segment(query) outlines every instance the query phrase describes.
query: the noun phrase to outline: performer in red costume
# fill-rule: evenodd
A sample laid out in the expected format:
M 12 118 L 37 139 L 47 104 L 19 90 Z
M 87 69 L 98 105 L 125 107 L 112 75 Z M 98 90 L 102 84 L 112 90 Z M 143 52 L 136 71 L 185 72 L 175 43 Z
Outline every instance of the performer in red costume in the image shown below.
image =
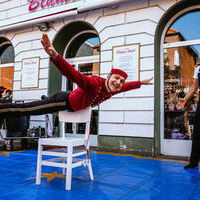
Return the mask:
M 146 85 L 151 85 L 152 78 L 141 81 L 136 81 L 125 83 L 125 81 L 128 75 L 123 71 L 119 69 L 112 69 L 110 73 L 106 79 L 97 76 L 93 76 L 89 77 L 84 75 L 77 71 L 55 50 L 49 39 L 47 34 L 43 34 L 41 42 L 46 52 L 50 56 L 50 60 L 67 79 L 70 80 L 78 85 L 78 88 L 71 92 L 66 91 L 66 92 L 61 91 L 45 99 L 37 101 L 30 102 L 23 104 L 17 104 L 13 103 L 9 104 L 0 104 L 0 116 L 3 117 L 7 116 L 12 117 L 23 115 L 38 115 L 43 114 L 50 113 L 63 110 L 76 111 L 83 109 L 89 106 L 93 107 L 98 105 L 104 101 L 119 93 L 142 87 L 141 84 Z

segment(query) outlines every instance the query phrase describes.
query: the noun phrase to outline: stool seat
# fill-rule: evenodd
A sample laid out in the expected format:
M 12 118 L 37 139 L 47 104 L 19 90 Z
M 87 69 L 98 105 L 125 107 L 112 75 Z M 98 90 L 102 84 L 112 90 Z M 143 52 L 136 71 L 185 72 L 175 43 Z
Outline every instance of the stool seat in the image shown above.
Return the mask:
M 91 107 L 87 108 L 76 112 L 72 112 L 64 111 L 59 112 L 59 120 L 61 123 L 62 136 L 55 138 L 40 138 L 38 141 L 38 150 L 36 182 L 37 186 L 41 184 L 41 178 L 42 166 L 46 166 L 57 167 L 63 168 L 63 172 L 66 176 L 66 181 L 65 190 L 71 190 L 72 170 L 74 168 L 82 166 L 87 166 L 89 171 L 90 179 L 92 180 L 94 179 L 92 169 L 89 147 L 89 134 L 91 115 Z M 74 123 L 86 123 L 85 134 L 83 138 L 69 137 L 65 137 L 65 128 L 63 124 L 67 122 Z M 46 149 L 47 145 L 49 147 L 61 147 L 57 149 L 54 148 L 52 149 Z M 44 159 L 43 155 L 47 155 L 52 158 Z M 78 148 L 79 146 L 84 146 L 84 148 Z M 66 168 L 66 173 L 64 172 Z M 85 155 L 85 158 L 82 156 Z
M 85 139 L 81 138 L 42 138 L 42 139 L 40 138 L 38 142 L 38 144 L 45 145 L 63 146 L 68 146 L 70 144 L 78 146 L 80 145 L 84 145 L 85 143 Z

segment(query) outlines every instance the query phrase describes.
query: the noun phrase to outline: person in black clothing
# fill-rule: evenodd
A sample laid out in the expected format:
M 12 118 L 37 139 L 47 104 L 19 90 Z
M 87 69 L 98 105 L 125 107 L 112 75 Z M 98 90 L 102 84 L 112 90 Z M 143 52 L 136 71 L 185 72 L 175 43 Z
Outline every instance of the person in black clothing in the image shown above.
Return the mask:
M 200 100 L 199 100 L 197 105 L 197 109 L 195 114 L 194 123 L 194 127 L 192 137 L 192 147 L 190 159 L 190 163 L 184 167 L 185 169 L 196 168 L 198 167 L 198 163 L 200 159 Z M 198 66 L 195 70 L 195 72 L 193 78 L 194 78 L 193 83 L 188 92 L 185 96 L 184 98 L 180 98 L 176 106 L 178 110 L 179 109 L 182 109 L 185 105 L 193 96 L 196 92 L 200 86 L 200 66 Z
M 0 98 L 2 98 L 2 95 L 3 93 L 6 89 L 4 86 L 0 86 Z

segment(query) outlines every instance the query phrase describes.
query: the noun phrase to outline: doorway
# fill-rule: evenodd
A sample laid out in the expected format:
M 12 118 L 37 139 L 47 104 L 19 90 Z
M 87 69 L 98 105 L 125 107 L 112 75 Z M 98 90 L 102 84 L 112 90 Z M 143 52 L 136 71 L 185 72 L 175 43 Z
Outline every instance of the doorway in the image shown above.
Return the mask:
M 174 22 L 172 26 L 168 29 L 165 35 L 164 40 L 163 49 L 161 57 L 161 85 L 160 89 L 161 97 L 161 154 L 167 155 L 180 156 L 190 156 L 191 148 L 191 143 L 193 128 L 193 122 L 199 96 L 198 91 L 190 99 L 187 103 L 183 109 L 177 109 L 176 105 L 179 98 L 184 98 L 187 93 L 192 85 L 193 81 L 193 77 L 195 68 L 200 64 L 199 60 L 200 50 L 200 40 L 198 35 L 192 32 L 200 28 L 197 23 L 199 16 L 200 12 L 198 11 L 187 13 Z M 190 19 L 190 26 L 183 28 L 184 24 L 186 27 L 186 21 Z

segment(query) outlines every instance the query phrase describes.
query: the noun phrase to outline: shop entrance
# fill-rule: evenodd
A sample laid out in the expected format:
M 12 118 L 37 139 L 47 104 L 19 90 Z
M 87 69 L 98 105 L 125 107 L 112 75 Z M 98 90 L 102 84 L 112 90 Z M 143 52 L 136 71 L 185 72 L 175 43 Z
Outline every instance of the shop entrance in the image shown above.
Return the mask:
M 162 70 L 163 78 L 163 91 L 161 91 L 162 97 L 162 102 L 161 106 L 162 110 L 162 119 L 163 117 L 161 128 L 162 126 L 161 147 L 161 153 L 166 155 L 185 156 L 190 156 L 192 139 L 193 128 L 195 112 L 197 107 L 197 103 L 199 98 L 199 90 L 194 94 L 187 103 L 184 108 L 178 109 L 176 106 L 179 98 L 184 98 L 188 92 L 193 83 L 193 79 L 194 71 L 200 63 L 200 39 L 198 34 L 196 34 L 197 30 L 200 30 L 200 26 L 196 25 L 199 18 L 199 11 L 196 12 L 188 13 L 183 16 L 176 21 L 167 31 L 164 38 L 163 51 L 163 65 Z M 182 26 L 189 20 L 192 26 L 188 25 L 186 27 Z M 194 26 L 196 30 L 193 33 Z
M 185 108 L 181 110 L 177 110 L 175 106 L 178 101 L 178 98 L 185 96 L 193 81 L 193 77 L 195 66 L 199 65 L 200 45 L 200 37 L 199 35 L 200 27 L 198 22 L 200 17 L 200 8 L 198 2 L 194 1 L 189 2 L 181 1 L 168 10 L 159 23 L 156 30 L 155 41 L 155 55 L 154 59 L 155 63 L 155 80 L 157 84 L 155 84 L 155 110 L 154 114 L 155 124 L 155 154 L 171 155 L 178 156 L 190 156 L 191 148 L 191 141 L 193 126 L 194 115 L 196 108 L 196 104 L 198 100 L 198 94 L 196 94 L 191 99 Z
M 181 109 L 177 109 L 176 105 L 178 101 L 178 98 L 183 98 L 187 93 L 193 82 L 193 77 L 194 71 L 199 62 L 198 57 L 199 59 L 198 50 L 200 47 L 200 40 L 193 40 L 189 41 L 185 41 L 173 43 L 165 43 L 164 46 L 164 104 L 163 108 L 164 127 L 164 131 L 162 140 L 162 154 L 168 155 L 185 156 L 189 156 L 191 151 L 191 141 L 193 129 L 193 123 L 199 95 L 198 92 L 192 97 L 185 107 Z

